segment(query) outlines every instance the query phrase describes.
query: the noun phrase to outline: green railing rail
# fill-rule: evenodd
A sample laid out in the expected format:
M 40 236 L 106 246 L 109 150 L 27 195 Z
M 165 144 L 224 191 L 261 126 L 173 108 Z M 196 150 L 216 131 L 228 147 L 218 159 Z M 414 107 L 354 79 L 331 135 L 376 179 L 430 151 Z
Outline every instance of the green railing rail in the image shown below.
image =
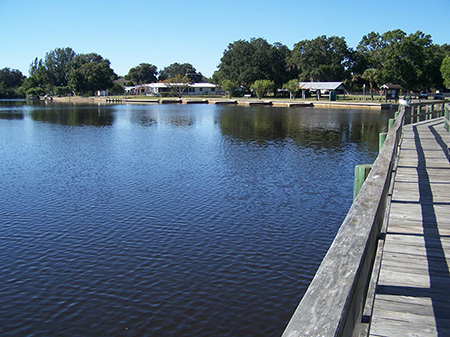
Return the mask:
M 446 110 L 445 101 L 434 101 L 423 103 L 413 103 L 409 106 L 400 106 L 395 118 L 386 136 L 380 152 L 353 203 L 336 236 L 306 292 L 283 333 L 282 337 L 331 336 L 363 336 L 367 334 L 375 285 L 378 274 L 377 270 L 384 241 L 387 216 L 389 212 L 393 176 L 394 178 L 403 125 L 423 120 L 440 117 L 445 113 L 448 126 L 448 109 Z

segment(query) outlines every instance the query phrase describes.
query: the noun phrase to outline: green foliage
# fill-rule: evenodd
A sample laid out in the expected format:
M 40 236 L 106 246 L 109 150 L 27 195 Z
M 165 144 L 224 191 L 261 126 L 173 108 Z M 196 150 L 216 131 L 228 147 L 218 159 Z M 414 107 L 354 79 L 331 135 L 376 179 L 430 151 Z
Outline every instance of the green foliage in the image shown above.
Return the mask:
M 297 79 L 308 81 L 342 81 L 354 88 L 360 89 L 364 83 L 370 83 L 371 89 L 385 83 L 399 84 L 408 90 L 442 89 L 449 86 L 447 66 L 450 44 L 441 45 L 433 44 L 431 37 L 419 31 L 409 35 L 399 29 L 383 33 L 371 32 L 363 37 L 355 50 L 348 47 L 344 38 L 335 36 L 330 37 L 320 36 L 311 40 L 302 40 L 295 44 L 293 50 L 280 43 L 269 44 L 264 38 L 254 38 L 248 40 L 238 40 L 228 45 L 213 76 L 213 82 L 219 83 L 231 96 L 236 86 L 248 90 L 257 80 L 273 81 L 274 88 L 286 88 L 295 99 L 295 91 L 289 90 L 287 86 L 290 80 Z M 79 94 L 92 94 L 98 90 L 113 89 L 113 81 L 118 77 L 111 68 L 110 61 L 95 53 L 77 54 L 70 48 L 58 48 L 46 53 L 44 59 L 35 58 L 29 67 L 29 77 L 25 78 L 19 71 L 6 68 L 0 70 L 0 97 L 22 96 L 27 92 L 62 95 L 68 93 L 69 88 Z M 187 87 L 186 83 L 203 82 L 208 80 L 190 64 L 173 63 L 160 71 L 159 80 L 171 82 L 185 83 L 172 88 L 175 94 L 181 95 Z M 126 84 L 155 82 L 158 74 L 156 65 L 142 63 L 138 66 L 130 69 L 126 79 L 131 81 Z
M 126 76 L 126 79 L 134 82 L 138 84 L 148 83 L 152 83 L 157 82 L 157 77 L 158 73 L 157 71 L 157 67 L 151 64 L 145 63 L 141 63 L 140 65 L 135 67 L 131 68 Z
M 350 69 L 352 58 L 352 52 L 347 45 L 344 38 L 333 36 L 328 38 L 325 36 L 320 36 L 313 40 L 302 40 L 295 45 L 289 62 L 298 70 L 300 79 L 306 81 L 343 81 L 350 78 Z
M 446 88 L 450 88 L 450 54 L 443 59 L 440 69 L 444 82 L 444 84 Z
M 110 61 L 95 53 L 83 54 L 77 54 L 70 48 L 58 48 L 45 54 L 45 60 L 35 58 L 31 64 L 29 70 L 30 76 L 23 82 L 23 90 L 27 93 L 35 96 L 45 94 L 65 95 L 73 91 L 79 94 L 86 94 L 91 95 L 98 90 L 104 90 L 112 88 L 113 82 L 117 76 L 110 67 Z
M 295 99 L 296 94 L 299 90 L 299 81 L 295 79 L 293 79 L 288 82 L 284 84 L 283 85 L 283 89 L 288 90 L 290 94 L 290 99 L 296 100 Z
M 71 48 L 58 48 L 54 50 L 47 53 L 44 60 L 43 64 L 45 67 L 48 75 L 49 83 L 53 86 L 67 86 L 68 82 L 67 76 L 70 70 L 70 65 L 76 54 Z
M 174 78 L 175 76 L 188 77 L 190 83 L 194 83 L 205 82 L 206 78 L 199 72 L 196 71 L 196 70 L 191 64 L 187 63 L 182 64 L 174 63 L 161 70 L 159 78 L 160 81 L 164 81 L 171 78 Z
M 0 70 L 0 98 L 15 98 L 22 97 L 23 93 L 19 89 L 23 82 L 25 78 L 22 73 L 18 70 L 8 68 L 4 68 Z
M 267 80 L 256 80 L 251 86 L 251 88 L 256 94 L 259 100 L 260 99 L 262 98 L 264 94 L 266 94 L 270 91 L 275 89 L 275 84 L 273 81 Z
M 236 41 L 228 45 L 228 49 L 224 53 L 219 68 L 213 75 L 213 82 L 220 83 L 226 79 L 230 80 L 247 89 L 257 80 L 264 79 L 273 81 L 277 87 L 281 87 L 282 84 L 290 79 L 293 73 L 289 71 L 286 61 L 290 54 L 290 50 L 285 46 L 279 43 L 272 45 L 262 38 L 254 39 L 254 38 L 249 41 L 243 40 Z
M 4 99 L 8 99 L 15 98 L 16 96 L 15 90 L 9 87 L 6 87 L 1 81 L 0 83 L 0 98 Z
M 222 81 L 220 85 L 221 85 L 222 89 L 228 93 L 228 97 L 231 99 L 234 92 L 238 87 L 237 83 L 227 79 L 226 79 Z
M 376 69 L 372 68 L 367 68 L 362 75 L 362 78 L 367 81 L 368 81 L 370 86 L 371 100 L 373 100 L 373 91 L 374 83 L 375 85 L 378 78 L 378 72 Z
M 75 56 L 71 64 L 71 69 L 68 76 L 69 84 L 73 89 L 76 92 L 80 94 L 93 95 L 98 90 L 106 90 L 113 87 L 113 81 L 118 77 L 110 67 L 110 62 L 99 55 L 94 53 L 90 54 L 81 54 Z
M 357 47 L 355 72 L 362 75 L 367 68 L 373 68 L 377 70 L 378 74 L 378 82 L 400 84 L 405 88 L 411 90 L 419 90 L 427 88 L 440 88 L 442 85 L 442 78 L 439 73 L 439 67 L 445 55 L 441 47 L 433 44 L 430 36 L 419 31 L 418 32 L 408 35 L 400 29 L 392 31 L 388 31 L 381 35 L 378 33 L 372 32 L 365 36 L 363 38 Z
M 43 88 L 37 87 L 33 87 L 35 88 L 29 88 L 26 92 L 27 97 L 35 98 L 36 97 L 43 96 L 47 93 L 46 92 Z
M 17 88 L 21 86 L 25 78 L 22 73 L 18 70 L 7 68 L 4 68 L 0 70 L 0 83 L 3 83 L 4 86 L 8 88 Z
M 124 88 L 118 83 L 114 83 L 111 89 L 109 89 L 109 94 L 114 96 L 117 95 L 123 95 L 124 93 Z
M 63 96 L 67 96 L 68 94 L 72 92 L 72 91 L 71 87 L 67 86 L 61 86 L 57 87 L 54 87 L 53 92 L 53 94 L 59 97 Z
M 47 70 L 43 64 L 42 60 L 38 61 L 37 57 L 30 66 L 30 77 L 26 78 L 22 86 L 28 95 L 31 89 L 36 89 L 32 92 L 37 92 L 45 94 L 51 91 L 51 87 L 49 78 Z
M 180 74 L 176 74 L 176 75 L 163 81 L 171 90 L 174 93 L 179 97 L 181 97 L 183 92 L 186 90 L 191 82 L 191 78 L 187 76 L 184 76 Z

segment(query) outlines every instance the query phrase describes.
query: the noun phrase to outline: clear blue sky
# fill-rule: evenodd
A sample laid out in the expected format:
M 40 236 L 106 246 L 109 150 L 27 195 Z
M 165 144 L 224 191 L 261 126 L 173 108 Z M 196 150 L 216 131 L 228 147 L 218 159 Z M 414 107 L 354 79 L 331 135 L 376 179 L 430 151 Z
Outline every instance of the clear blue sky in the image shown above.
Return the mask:
M 354 49 L 363 36 L 372 31 L 383 33 L 389 30 L 400 29 L 409 34 L 419 30 L 432 36 L 434 43 L 441 44 L 450 43 L 450 0 L 368 1 L 352 0 L 348 1 L 324 0 L 315 1 L 291 0 L 272 1 L 262 0 L 257 1 L 213 0 L 206 1 L 190 0 L 160 0 L 116 1 L 86 0 L 66 1 L 34 0 L 30 1 L 14 0 L 0 0 L 0 69 L 7 67 L 18 69 L 27 76 L 29 66 L 35 57 L 44 58 L 46 53 L 56 48 L 70 47 L 77 53 L 95 52 L 110 60 L 112 67 L 118 75 L 126 75 L 130 68 L 142 63 L 155 64 L 159 70 L 175 62 L 191 64 L 206 76 L 211 76 L 216 69 L 228 44 L 240 39 L 248 40 L 253 37 L 264 37 L 269 43 L 280 42 L 292 49 L 294 44 L 300 40 L 311 39 L 321 35 L 345 37 L 348 45 Z

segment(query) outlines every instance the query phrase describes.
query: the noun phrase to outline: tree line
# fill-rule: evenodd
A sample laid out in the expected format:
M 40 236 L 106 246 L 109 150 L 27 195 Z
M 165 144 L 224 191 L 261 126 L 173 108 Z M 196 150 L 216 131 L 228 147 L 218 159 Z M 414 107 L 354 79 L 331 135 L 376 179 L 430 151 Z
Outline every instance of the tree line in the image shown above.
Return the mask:
M 52 95 L 66 95 L 73 92 L 84 95 L 92 95 L 97 90 L 106 90 L 114 87 L 113 81 L 117 79 L 117 75 L 113 71 L 110 66 L 110 61 L 95 53 L 82 54 L 78 54 L 70 48 L 58 48 L 47 53 L 44 59 L 40 59 L 36 57 L 30 65 L 28 78 L 24 76 L 17 70 L 13 70 L 6 68 L 0 70 L 0 97 L 24 97 L 27 95 L 35 96 Z
M 25 77 L 19 70 L 5 68 L 0 70 L 0 98 L 15 98 L 19 97 L 52 95 L 63 96 L 73 93 L 77 95 L 94 95 L 97 90 L 109 90 L 110 94 L 122 94 L 124 90 L 123 86 L 117 83 L 119 76 L 113 71 L 109 60 L 96 53 L 78 54 L 70 48 L 58 48 L 47 53 L 43 59 L 35 58 L 29 68 L 29 77 Z M 182 64 L 174 63 L 164 69 L 159 73 L 156 66 L 146 63 L 142 63 L 130 69 L 128 73 L 123 79 L 127 85 L 131 85 L 161 81 L 173 81 L 193 83 L 209 80 L 188 63 Z
M 361 91 L 364 85 L 369 85 L 371 91 L 385 83 L 400 84 L 407 90 L 412 91 L 441 89 L 450 87 L 450 44 L 437 45 L 433 43 L 431 36 L 418 31 L 409 35 L 398 29 L 381 34 L 372 32 L 364 36 L 355 49 L 350 48 L 343 37 L 322 35 L 310 40 L 302 40 L 295 44 L 292 50 L 279 42 L 271 44 L 262 38 L 253 38 L 249 40 L 240 40 L 230 43 L 224 52 L 216 71 L 210 79 L 206 78 L 189 63 L 174 63 L 159 71 L 155 65 L 148 63 L 142 63 L 130 69 L 123 80 L 130 85 L 163 81 L 168 83 L 176 79 L 179 82 L 213 82 L 221 85 L 223 89 L 231 94 L 237 89 L 243 92 L 253 91 L 260 97 L 268 91 L 275 92 L 282 87 L 291 93 L 291 98 L 295 95 L 298 81 L 341 81 L 352 91 Z M 98 90 L 109 90 L 111 94 L 123 94 L 123 87 L 115 82 L 119 78 L 111 67 L 110 61 L 95 53 L 78 54 L 70 48 L 58 48 L 47 53 L 43 59 L 35 58 L 30 66 L 28 78 L 17 70 L 6 68 L 0 70 L 0 97 L 6 98 L 21 97 L 28 95 L 65 95 L 72 93 L 79 95 L 92 95 Z
M 429 90 L 441 90 L 450 86 L 450 76 L 447 63 L 450 63 L 450 44 L 441 45 L 433 44 L 431 37 L 419 31 L 409 35 L 399 29 L 381 34 L 372 32 L 364 36 L 355 49 L 350 48 L 343 37 L 331 36 L 320 36 L 311 40 L 302 40 L 295 44 L 292 50 L 279 43 L 271 44 L 264 39 L 239 40 L 230 44 L 224 52 L 217 70 L 211 79 L 216 83 L 222 83 L 225 90 L 238 88 L 255 89 L 264 86 L 261 80 L 268 81 L 265 85 L 265 89 L 284 88 L 294 95 L 297 81 L 309 81 L 313 82 L 330 81 L 341 81 L 352 91 L 361 91 L 365 83 L 374 89 L 386 83 L 397 84 L 410 91 Z

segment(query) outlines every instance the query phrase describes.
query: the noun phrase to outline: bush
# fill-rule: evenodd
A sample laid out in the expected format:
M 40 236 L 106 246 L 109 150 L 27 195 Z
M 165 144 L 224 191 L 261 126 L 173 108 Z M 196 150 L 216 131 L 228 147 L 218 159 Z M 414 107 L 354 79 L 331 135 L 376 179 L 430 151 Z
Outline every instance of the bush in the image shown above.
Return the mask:
M 66 95 L 72 92 L 71 88 L 67 86 L 61 86 L 59 87 L 55 87 L 53 90 L 54 95 L 59 96 L 57 97 L 64 96 L 68 96 Z
M 15 93 L 14 89 L 6 87 L 5 87 L 2 82 L 0 85 L 0 98 L 8 99 L 13 98 L 15 98 Z
M 251 87 L 251 88 L 256 94 L 259 100 L 260 99 L 262 98 L 264 94 L 266 94 L 270 91 L 275 89 L 275 85 L 273 81 L 267 80 L 259 80 L 255 81 Z
M 40 96 L 44 96 L 46 93 L 44 89 L 39 87 L 34 87 L 36 88 L 31 88 L 26 91 L 27 97 L 36 98 Z
M 114 96 L 115 95 L 123 95 L 124 93 L 124 89 L 121 84 L 115 83 L 114 83 L 112 88 L 110 89 L 109 90 L 109 94 Z

